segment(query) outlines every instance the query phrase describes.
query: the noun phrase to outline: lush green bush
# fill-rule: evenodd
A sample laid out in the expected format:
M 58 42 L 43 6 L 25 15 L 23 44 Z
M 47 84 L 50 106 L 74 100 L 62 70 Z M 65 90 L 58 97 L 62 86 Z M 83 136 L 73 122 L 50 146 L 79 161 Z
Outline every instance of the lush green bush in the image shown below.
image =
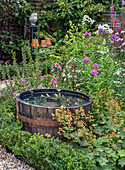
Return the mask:
M 65 143 L 63 143 L 58 139 L 51 138 L 51 139 L 47 137 L 47 139 L 43 138 L 43 136 L 38 134 L 31 135 L 30 133 L 23 131 L 21 131 L 21 127 L 18 121 L 15 121 L 14 114 L 9 110 L 11 109 L 3 106 L 3 108 L 0 108 L 0 142 L 2 142 L 2 145 L 9 148 L 10 149 L 17 155 L 25 161 L 40 168 L 41 169 L 93 169 L 95 166 L 89 158 L 84 157 L 84 153 L 78 149 L 73 149 L 73 147 Z

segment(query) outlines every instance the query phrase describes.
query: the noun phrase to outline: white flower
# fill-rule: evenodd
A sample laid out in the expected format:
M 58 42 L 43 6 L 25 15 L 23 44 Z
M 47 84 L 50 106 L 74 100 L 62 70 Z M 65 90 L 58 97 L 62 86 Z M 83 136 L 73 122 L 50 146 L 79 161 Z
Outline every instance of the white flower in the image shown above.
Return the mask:
M 98 26 L 98 30 L 101 29 L 106 30 L 104 31 L 108 31 L 107 32 L 112 34 L 113 32 L 112 28 L 111 30 L 108 24 L 102 24 L 104 25 L 100 25 Z M 97 30 L 96 34 L 98 32 Z
M 62 73 L 62 77 L 66 77 L 65 73 Z
M 103 54 L 107 53 L 104 51 L 97 51 L 97 53 Z
M 81 70 L 76 70 L 77 73 L 81 72 Z
M 119 75 L 120 73 L 120 71 L 118 71 L 113 74 L 115 74 Z
M 92 25 L 95 21 L 96 20 L 92 20 L 88 15 L 84 15 L 83 17 L 82 24 L 83 25 L 87 23 L 84 21 L 90 22 Z
M 125 30 L 123 30 L 122 29 L 121 34 L 124 33 L 125 33 Z
M 114 81 L 115 84 L 121 84 L 121 82 L 119 81 Z

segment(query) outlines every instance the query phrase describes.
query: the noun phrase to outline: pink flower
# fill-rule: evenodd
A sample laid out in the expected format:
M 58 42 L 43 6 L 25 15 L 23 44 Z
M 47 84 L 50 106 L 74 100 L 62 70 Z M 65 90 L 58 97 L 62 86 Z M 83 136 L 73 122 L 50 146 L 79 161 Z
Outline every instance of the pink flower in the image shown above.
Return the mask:
M 114 14 L 110 16 L 112 17 L 110 18 L 114 18 Z
M 96 76 L 98 72 L 96 71 L 98 70 L 91 70 L 91 74 Z
M 88 32 L 85 32 L 84 37 L 88 36 L 86 35 L 90 36 L 92 35 Z
M 36 74 L 33 73 L 33 78 Z
M 53 85 L 56 85 L 57 83 L 57 81 L 55 81 L 54 80 Z
M 22 83 L 25 82 L 25 78 L 23 81 L 22 79 Z
M 114 25 L 116 25 L 117 21 L 116 17 L 114 20 Z
M 59 64 L 57 68 L 60 68 L 60 66 Z
M 56 76 L 55 79 L 56 80 L 60 77 Z
M 0 96 L 1 98 L 1 94 L 0 92 Z
M 89 58 L 85 57 L 84 56 L 83 62 L 87 62 L 90 61 L 91 63 L 91 60 Z
M 52 65 L 51 70 L 53 73 L 54 71 L 54 69 Z
M 98 64 L 96 62 L 95 64 L 94 62 L 93 67 L 99 68 Z
M 38 71 L 41 73 L 41 70 Z
M 50 81 L 49 86 L 51 83 Z
M 62 68 L 59 64 L 57 68 L 60 68 L 58 69 L 62 70 Z
M 111 6 L 111 14 L 115 13 L 114 12 L 114 6 Z
M 17 94 L 15 93 L 14 91 L 13 95 Z
M 60 72 L 62 69 L 62 67 L 60 67 Z
M 41 76 L 41 79 L 43 79 L 43 76 Z
M 57 63 L 55 63 L 55 67 L 57 67 Z

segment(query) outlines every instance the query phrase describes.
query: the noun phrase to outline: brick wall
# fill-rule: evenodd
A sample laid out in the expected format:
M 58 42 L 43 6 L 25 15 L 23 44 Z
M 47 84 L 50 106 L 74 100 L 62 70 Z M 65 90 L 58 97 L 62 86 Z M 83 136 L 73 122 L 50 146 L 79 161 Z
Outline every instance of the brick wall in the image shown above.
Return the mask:
M 2 31 L 11 32 L 11 34 L 14 34 L 14 37 L 12 38 L 16 38 L 16 36 L 22 34 L 23 36 L 22 31 L 23 33 L 23 27 L 20 27 L 17 21 L 11 20 L 13 21 L 7 21 L 3 23 L 0 23 L 0 36 L 1 34 L 3 35 Z M 5 51 L 1 48 L 1 44 L 0 47 L 0 63 L 3 64 L 7 61 L 7 63 L 11 63 L 12 59 L 11 60 L 11 55 L 4 52 Z M 7 36 L 2 37 L 4 38 L 0 37 L 0 42 L 5 41 L 5 42 L 8 46 L 9 40 L 5 37 Z M 18 52 L 17 55 L 20 55 L 20 52 Z M 20 58 L 20 57 L 21 56 L 17 57 Z
M 38 10 L 39 12 L 42 7 L 42 5 L 43 1 L 46 1 L 44 0 L 30 0 L 32 1 L 36 11 Z

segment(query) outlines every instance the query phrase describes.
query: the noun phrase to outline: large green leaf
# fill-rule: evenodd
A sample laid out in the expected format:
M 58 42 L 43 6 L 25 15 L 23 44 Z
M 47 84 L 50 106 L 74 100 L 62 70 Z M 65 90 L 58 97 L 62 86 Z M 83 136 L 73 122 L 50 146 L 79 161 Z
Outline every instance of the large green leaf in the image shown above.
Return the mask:
M 125 150 L 121 149 L 123 150 L 118 150 L 118 155 L 121 157 L 125 157 Z
M 125 166 L 125 158 L 120 158 L 119 160 L 119 164 L 123 167 Z

